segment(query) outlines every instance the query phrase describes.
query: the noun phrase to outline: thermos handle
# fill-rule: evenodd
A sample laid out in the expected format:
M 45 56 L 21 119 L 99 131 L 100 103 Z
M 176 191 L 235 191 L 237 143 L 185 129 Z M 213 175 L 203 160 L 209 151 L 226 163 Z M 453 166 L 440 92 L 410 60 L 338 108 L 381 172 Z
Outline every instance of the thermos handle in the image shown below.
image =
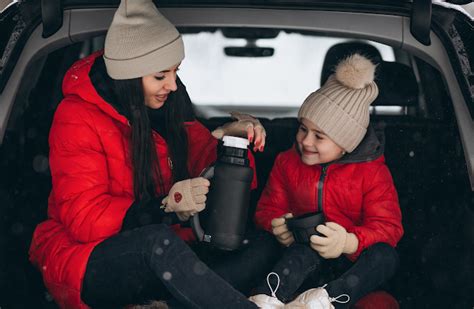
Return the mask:
M 205 233 L 200 223 L 199 217 L 199 213 L 194 214 L 196 215 L 191 216 L 190 221 L 191 226 L 194 233 L 198 241 L 205 241 L 209 242 L 211 240 L 205 240 Z M 199 177 L 203 177 L 210 180 L 214 175 L 214 166 L 210 166 L 202 171 Z

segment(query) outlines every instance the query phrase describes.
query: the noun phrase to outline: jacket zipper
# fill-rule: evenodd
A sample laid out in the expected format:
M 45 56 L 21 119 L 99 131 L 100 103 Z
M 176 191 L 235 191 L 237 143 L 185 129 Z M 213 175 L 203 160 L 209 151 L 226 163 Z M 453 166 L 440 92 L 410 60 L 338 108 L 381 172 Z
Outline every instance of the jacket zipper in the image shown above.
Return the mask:
M 323 200 L 323 188 L 324 182 L 326 175 L 328 167 L 327 165 L 322 167 L 322 172 L 320 178 L 318 182 L 318 212 L 322 212 L 323 210 L 322 206 Z

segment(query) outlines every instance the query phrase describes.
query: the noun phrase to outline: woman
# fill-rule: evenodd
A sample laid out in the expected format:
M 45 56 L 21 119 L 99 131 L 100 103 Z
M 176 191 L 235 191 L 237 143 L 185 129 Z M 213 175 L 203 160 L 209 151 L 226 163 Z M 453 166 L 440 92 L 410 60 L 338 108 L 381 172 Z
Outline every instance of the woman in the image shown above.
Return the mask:
M 215 160 L 217 141 L 206 128 L 194 119 L 190 100 L 176 74 L 184 55 L 183 43 L 179 32 L 157 10 L 151 0 L 123 0 L 119 7 L 107 34 L 104 55 L 98 52 L 75 63 L 66 74 L 63 84 L 64 99 L 56 111 L 50 134 L 50 163 L 53 185 L 49 200 L 48 219 L 36 227 L 30 250 L 30 260 L 41 270 L 46 286 L 57 303 L 64 308 L 115 307 L 171 296 L 188 307 L 229 307 L 256 308 L 253 304 L 201 262 L 183 240 L 192 240 L 191 230 L 165 224 L 187 220 L 189 216 L 204 209 L 209 181 L 198 176 L 202 170 Z M 264 129 L 256 119 L 247 118 L 222 127 L 217 133 L 236 132 L 255 140 L 255 149 L 263 149 L 265 137 Z

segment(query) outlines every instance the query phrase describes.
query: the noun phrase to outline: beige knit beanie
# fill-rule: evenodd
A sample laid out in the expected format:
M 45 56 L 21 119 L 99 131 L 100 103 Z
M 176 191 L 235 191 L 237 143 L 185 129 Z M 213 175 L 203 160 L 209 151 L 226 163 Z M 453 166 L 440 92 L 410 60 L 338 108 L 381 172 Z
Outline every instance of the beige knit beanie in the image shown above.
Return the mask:
M 122 0 L 115 14 L 107 33 L 105 43 L 104 58 L 107 71 L 110 77 L 114 79 L 129 79 L 141 77 L 167 69 L 177 64 L 183 60 L 184 56 L 184 48 L 181 36 L 177 30 L 157 9 L 151 0 Z
M 298 119 L 305 118 L 311 121 L 319 127 L 326 135 L 347 152 L 352 152 L 362 140 L 366 133 L 369 122 L 369 106 L 376 98 L 378 94 L 378 87 L 374 81 L 375 65 L 368 59 L 358 54 L 353 54 L 340 62 L 337 66 L 335 72 L 320 89 L 310 94 L 303 103 L 298 113 Z

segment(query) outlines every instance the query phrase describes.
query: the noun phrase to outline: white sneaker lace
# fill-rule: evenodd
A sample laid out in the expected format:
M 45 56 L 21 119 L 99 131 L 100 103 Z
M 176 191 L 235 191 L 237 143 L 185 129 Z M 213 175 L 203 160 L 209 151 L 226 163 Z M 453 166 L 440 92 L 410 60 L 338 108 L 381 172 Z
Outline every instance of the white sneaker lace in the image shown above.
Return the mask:
M 266 281 L 267 279 L 267 284 L 271 292 L 272 297 L 273 297 L 277 298 L 276 293 L 279 287 L 280 283 L 280 278 L 278 274 L 274 272 L 270 272 L 267 276 Z M 276 276 L 277 280 L 277 284 L 275 289 L 273 291 L 273 289 L 270 283 L 270 276 L 272 275 Z
M 280 283 L 280 278 L 278 274 L 274 272 L 271 272 L 266 276 L 267 284 L 271 292 L 272 297 L 273 297 L 277 298 L 276 293 L 279 287 Z M 351 300 L 349 295 L 344 293 L 344 294 L 339 295 L 336 297 L 329 297 L 329 301 L 332 303 L 333 302 L 340 303 L 342 304 L 347 303 Z M 273 289 L 270 280 L 271 275 L 275 275 L 277 279 L 277 283 L 275 289 Z M 346 297 L 346 300 L 340 300 L 341 297 Z M 328 285 L 326 284 L 320 288 L 324 288 Z
M 344 293 L 344 294 L 339 295 L 336 297 L 329 297 L 329 301 L 332 303 L 333 302 L 344 304 L 349 302 L 350 301 L 350 297 L 349 295 Z M 340 300 L 338 299 L 342 297 L 346 297 L 346 300 Z M 322 288 L 324 288 L 328 285 L 326 284 L 321 287 Z

